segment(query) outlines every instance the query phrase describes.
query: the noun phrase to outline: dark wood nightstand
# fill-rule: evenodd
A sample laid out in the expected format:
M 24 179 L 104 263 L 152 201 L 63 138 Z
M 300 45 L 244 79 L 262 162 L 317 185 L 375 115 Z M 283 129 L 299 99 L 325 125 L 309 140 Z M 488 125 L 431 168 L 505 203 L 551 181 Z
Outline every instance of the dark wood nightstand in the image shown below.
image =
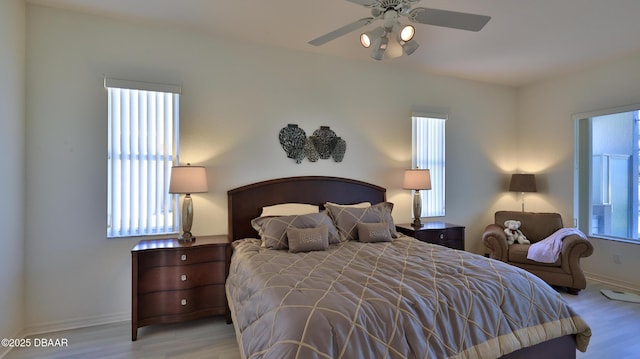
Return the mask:
M 186 243 L 173 239 L 142 240 L 131 250 L 132 258 L 132 341 L 136 341 L 138 328 L 149 325 L 161 323 L 172 323 L 195 319 L 213 315 L 226 315 L 228 323 L 230 318 L 224 287 L 227 275 L 231 250 L 227 235 L 216 235 L 214 236 L 198 236 L 195 241 Z
M 464 250 L 465 236 L 465 227 L 459 225 L 436 221 L 422 223 L 421 227 L 415 227 L 411 224 L 402 224 L 396 225 L 397 231 L 425 242 L 436 244 L 456 249 Z

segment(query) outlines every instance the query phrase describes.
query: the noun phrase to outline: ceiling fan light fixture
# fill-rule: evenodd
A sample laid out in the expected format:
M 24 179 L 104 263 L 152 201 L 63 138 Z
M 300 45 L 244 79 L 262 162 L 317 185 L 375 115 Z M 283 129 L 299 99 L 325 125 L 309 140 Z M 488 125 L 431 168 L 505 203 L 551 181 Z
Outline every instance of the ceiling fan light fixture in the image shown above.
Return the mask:
M 381 37 L 384 33 L 384 29 L 382 27 L 378 27 L 373 30 L 363 33 L 360 36 L 360 42 L 363 47 L 368 48 L 374 43 L 376 39 Z
M 368 48 L 371 46 L 371 42 L 372 42 L 369 34 L 367 33 L 362 33 L 360 36 L 360 42 L 363 47 Z
M 382 60 L 384 56 L 388 46 L 389 40 L 387 36 L 384 36 L 378 39 L 371 53 L 371 57 L 377 60 Z
M 419 45 L 415 40 L 411 40 L 413 41 L 403 42 L 401 40 L 400 44 L 402 47 L 404 54 L 409 55 L 416 51 L 419 46 Z
M 385 59 L 390 59 L 400 57 L 403 55 L 403 48 L 401 44 L 397 41 L 395 39 L 391 39 L 388 43 L 384 56 Z
M 399 38 L 401 41 L 408 42 L 412 40 L 415 34 L 415 28 L 411 25 L 407 25 L 403 27 L 399 34 Z

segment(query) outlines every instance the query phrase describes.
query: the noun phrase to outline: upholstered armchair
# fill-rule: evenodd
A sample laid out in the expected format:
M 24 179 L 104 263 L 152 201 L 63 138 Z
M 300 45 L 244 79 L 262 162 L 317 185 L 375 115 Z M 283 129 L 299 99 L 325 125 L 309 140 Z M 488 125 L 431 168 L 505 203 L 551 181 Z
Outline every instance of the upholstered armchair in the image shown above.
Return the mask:
M 563 227 L 561 215 L 557 213 L 542 213 L 507 211 L 497 211 L 495 215 L 495 223 L 486 227 L 482 238 L 484 245 L 490 249 L 490 257 L 522 268 L 534 274 L 552 286 L 566 287 L 569 293 L 576 294 L 582 289 L 586 288 L 586 280 L 580 265 L 581 258 L 590 256 L 593 252 L 593 247 L 590 242 L 575 234 L 564 237 L 559 258 L 555 263 L 544 263 L 526 259 L 530 244 L 517 244 L 507 245 L 506 235 L 504 231 L 504 222 L 508 220 L 517 220 L 521 222 L 520 229 L 532 244 L 546 238 Z

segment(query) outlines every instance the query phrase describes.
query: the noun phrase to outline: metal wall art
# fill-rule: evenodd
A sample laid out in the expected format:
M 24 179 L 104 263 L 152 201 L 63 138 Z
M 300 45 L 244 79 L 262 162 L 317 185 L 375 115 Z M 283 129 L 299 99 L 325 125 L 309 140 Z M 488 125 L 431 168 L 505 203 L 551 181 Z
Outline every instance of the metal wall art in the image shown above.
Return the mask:
M 336 162 L 342 162 L 346 149 L 346 141 L 340 137 L 328 126 L 322 126 L 313 132 L 311 136 L 307 137 L 305 131 L 296 124 L 288 124 L 287 127 L 282 128 L 279 133 L 279 141 L 288 158 L 294 159 L 297 163 L 301 163 L 305 157 L 311 162 L 316 162 L 320 159 L 327 159 L 332 158 Z

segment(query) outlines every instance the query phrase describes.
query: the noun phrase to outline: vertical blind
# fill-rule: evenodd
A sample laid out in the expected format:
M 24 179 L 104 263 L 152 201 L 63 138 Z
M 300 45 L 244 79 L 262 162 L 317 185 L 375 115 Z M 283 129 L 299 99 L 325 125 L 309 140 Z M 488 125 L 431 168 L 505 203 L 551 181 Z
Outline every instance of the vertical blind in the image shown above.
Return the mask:
M 105 86 L 108 91 L 108 201 L 107 237 L 136 236 L 175 233 L 179 231 L 179 215 L 177 195 L 169 194 L 169 182 L 171 167 L 178 163 L 179 105 L 180 88 L 176 86 L 135 82 L 105 78 Z
M 421 217 L 436 217 L 445 215 L 445 125 L 447 116 L 443 114 L 422 114 L 414 113 L 412 116 L 412 164 L 414 168 L 429 169 L 431 178 L 431 190 L 422 190 L 421 193 L 423 203 Z

